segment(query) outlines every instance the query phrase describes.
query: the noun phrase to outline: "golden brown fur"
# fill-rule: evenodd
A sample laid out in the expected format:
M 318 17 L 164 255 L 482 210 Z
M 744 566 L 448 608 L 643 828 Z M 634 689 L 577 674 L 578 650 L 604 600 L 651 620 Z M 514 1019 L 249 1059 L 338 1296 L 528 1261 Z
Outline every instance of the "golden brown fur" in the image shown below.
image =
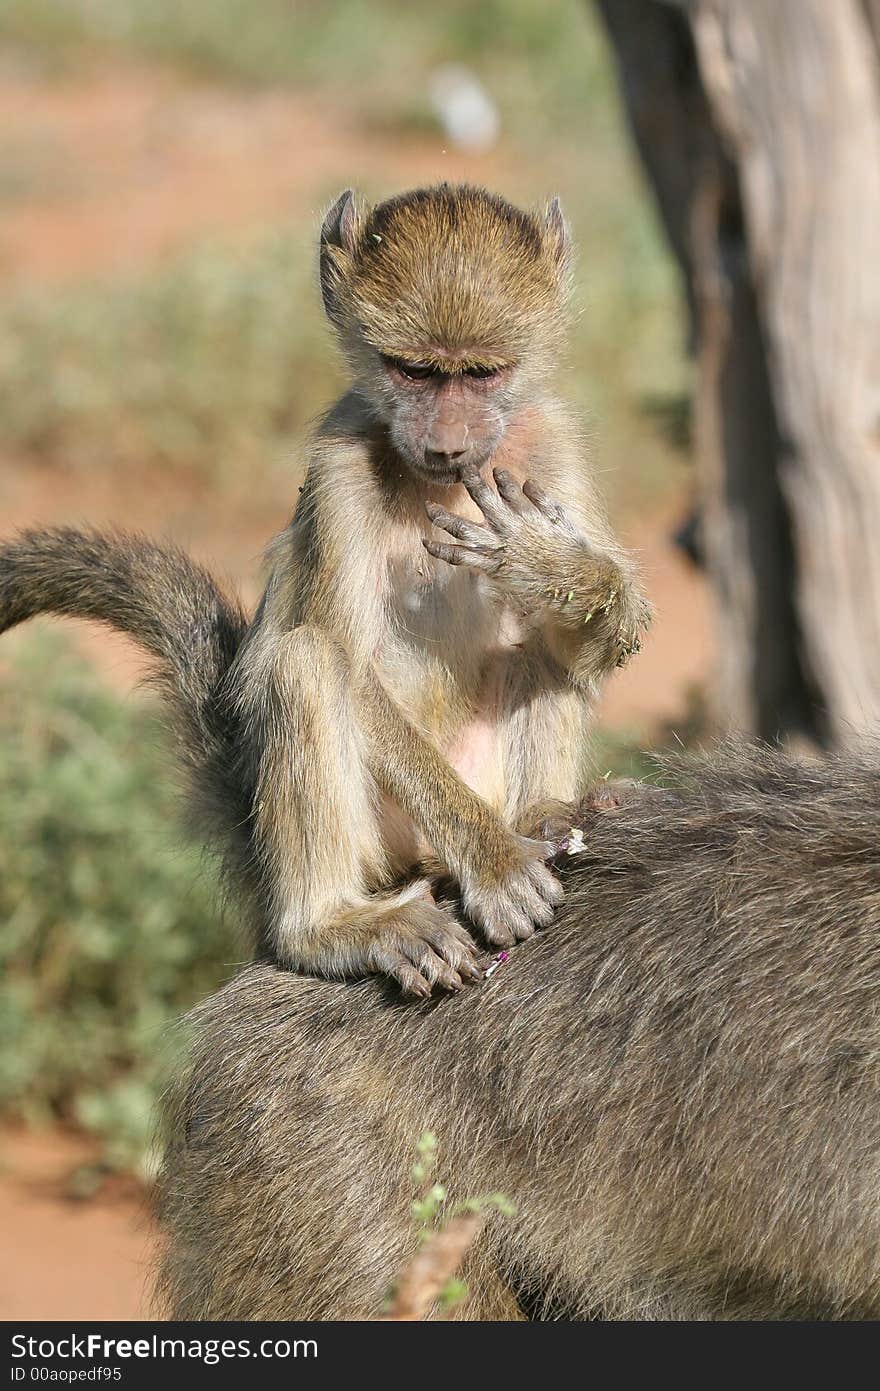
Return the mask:
M 552 203 L 543 217 L 534 217 L 481 188 L 444 186 L 397 196 L 370 210 L 351 205 L 349 234 L 345 246 L 324 238 L 321 261 L 322 289 L 344 343 L 357 357 L 363 340 L 380 352 L 417 360 L 433 347 L 460 355 L 459 363 L 505 361 L 513 354 L 541 364 L 558 349 L 564 329 L 570 258 L 569 244 L 558 203 Z
M 448 909 L 431 907 L 425 882 L 394 887 L 420 859 L 439 862 L 460 883 L 466 912 L 492 943 L 509 943 L 549 920 L 560 893 L 545 865 L 545 844 L 523 837 L 534 823 L 533 806 L 545 798 L 573 799 L 585 785 L 589 711 L 601 676 L 634 649 L 649 611 L 634 589 L 628 560 L 613 541 L 588 476 L 582 444 L 563 408 L 537 387 L 564 318 L 569 254 L 566 229 L 556 204 L 540 216 L 523 213 L 482 190 L 441 186 L 364 210 L 343 194 L 325 218 L 321 246 L 322 288 L 327 309 L 352 364 L 353 386 L 318 429 L 297 514 L 271 551 L 272 579 L 234 674 L 248 745 L 266 747 L 256 793 L 255 843 L 272 890 L 267 909 L 273 948 L 281 960 L 332 974 L 384 968 L 418 993 L 438 979 L 454 986 L 473 968 L 467 940 Z
M 321 232 L 321 278 L 326 308 L 352 364 L 352 387 L 327 414 L 310 445 L 304 486 L 292 523 L 271 547 L 268 585 L 253 622 L 215 653 L 200 645 L 189 615 L 165 675 L 183 689 L 184 736 L 210 829 L 221 832 L 235 886 L 247 888 L 260 944 L 283 964 L 333 976 L 386 971 L 412 993 L 427 994 L 436 981 L 453 989 L 476 970 L 474 941 L 451 910 L 432 901 L 428 872 L 449 872 L 460 885 L 465 912 L 490 943 L 507 945 L 549 922 L 562 892 L 546 862 L 551 848 L 536 832 L 540 803 L 575 799 L 587 784 L 589 717 L 603 675 L 635 650 L 650 611 L 635 586 L 631 563 L 612 536 L 593 487 L 579 430 L 544 386 L 564 322 L 569 260 L 568 233 L 556 202 L 539 214 L 524 213 L 482 190 L 443 186 L 360 210 L 346 193 L 327 214 Z M 66 533 L 33 533 L 0 549 L 0 627 L 42 609 L 96 615 L 141 637 L 177 617 L 179 557 L 114 597 L 113 584 L 127 575 L 124 543 Z M 208 622 L 231 610 L 202 576 L 210 591 Z M 179 656 L 193 643 L 193 676 Z

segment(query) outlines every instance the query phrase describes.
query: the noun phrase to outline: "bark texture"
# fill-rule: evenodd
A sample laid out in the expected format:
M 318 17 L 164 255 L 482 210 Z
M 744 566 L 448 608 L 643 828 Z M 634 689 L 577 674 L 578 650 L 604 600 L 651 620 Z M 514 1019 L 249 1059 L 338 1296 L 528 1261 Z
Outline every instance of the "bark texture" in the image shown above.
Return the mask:
M 698 363 L 696 426 L 703 507 L 703 543 L 718 604 L 723 660 L 717 695 L 725 719 L 767 737 L 795 734 L 840 741 L 880 720 L 880 28 L 878 0 L 699 0 L 677 6 L 654 0 L 598 0 L 621 69 L 622 89 L 638 145 L 688 286 Z

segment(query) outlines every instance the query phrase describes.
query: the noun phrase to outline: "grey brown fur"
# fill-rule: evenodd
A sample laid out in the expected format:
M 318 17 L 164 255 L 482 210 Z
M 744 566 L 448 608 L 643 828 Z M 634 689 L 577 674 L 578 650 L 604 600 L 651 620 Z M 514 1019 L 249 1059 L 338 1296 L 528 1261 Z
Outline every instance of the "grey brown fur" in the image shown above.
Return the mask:
M 439 1136 L 439 1173 L 456 1199 L 500 1189 L 517 1203 L 517 1217 L 494 1220 L 472 1254 L 465 1317 L 760 1318 L 880 1316 L 880 754 L 803 765 L 762 750 L 729 753 L 674 772 L 683 787 L 678 800 L 636 790 L 617 812 L 585 810 L 587 851 L 565 871 L 566 901 L 553 928 L 520 945 L 491 981 L 425 1004 L 404 1007 L 378 982 L 330 984 L 255 964 L 196 1010 L 193 1076 L 177 1100 L 162 1200 L 167 1247 L 162 1283 L 165 1306 L 176 1318 L 340 1319 L 375 1316 L 388 1286 L 413 1251 L 409 1173 L 417 1138 L 428 1127 Z

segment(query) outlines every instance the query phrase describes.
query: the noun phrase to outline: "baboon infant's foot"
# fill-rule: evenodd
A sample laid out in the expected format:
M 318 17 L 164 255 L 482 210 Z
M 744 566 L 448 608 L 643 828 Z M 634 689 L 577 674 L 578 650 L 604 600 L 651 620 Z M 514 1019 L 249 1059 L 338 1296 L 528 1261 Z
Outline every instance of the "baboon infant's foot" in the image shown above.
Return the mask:
M 577 809 L 570 803 L 548 798 L 532 806 L 525 814 L 519 828 L 522 834 L 551 844 L 555 846 L 570 834 L 573 827 L 577 822 Z
M 341 908 L 332 920 L 324 922 L 277 955 L 289 967 L 307 974 L 347 979 L 373 974 L 385 975 L 398 982 L 405 994 L 427 998 L 435 984 L 456 992 L 462 988 L 465 979 L 476 980 L 482 976 L 477 945 L 465 927 L 457 919 L 450 904 L 435 902 L 428 879 L 419 878 L 392 892 L 379 895 Z
M 643 785 L 633 779 L 606 779 L 593 788 L 582 800 L 580 806 L 580 811 L 616 811 L 641 796 Z
M 482 877 L 468 876 L 467 883 L 458 880 L 443 863 L 433 858 L 422 858 L 417 871 L 429 880 L 434 900 L 442 910 L 454 911 L 459 905 L 490 947 L 508 947 L 531 936 L 537 926 L 548 926 L 564 896 L 564 889 L 548 864 L 555 850 L 550 838 L 512 835 L 507 844 L 512 847 L 511 860 L 504 869 L 493 874 L 487 868 Z M 564 830 L 570 830 L 570 814 Z
M 368 930 L 363 945 L 365 967 L 368 971 L 387 975 L 398 981 L 404 992 L 417 997 L 429 997 L 435 984 L 454 991 L 460 990 L 465 979 L 481 979 L 477 945 L 464 926 L 457 920 L 448 906 L 436 904 L 426 883 L 421 894 L 384 915 Z
M 634 779 L 609 779 L 600 782 L 585 795 L 576 807 L 564 802 L 548 801 L 531 810 L 523 827 L 525 833 L 552 842 L 560 849 L 574 830 L 584 830 L 583 821 L 596 813 L 612 813 L 632 804 L 676 806 L 680 804 L 680 799 L 673 791 Z
M 462 876 L 460 884 L 464 910 L 492 946 L 507 947 L 532 935 L 538 926 L 548 926 L 564 896 L 564 890 L 548 864 L 555 849 L 549 842 L 513 835 L 508 842 L 509 860 L 502 868 L 484 869 L 482 873 Z

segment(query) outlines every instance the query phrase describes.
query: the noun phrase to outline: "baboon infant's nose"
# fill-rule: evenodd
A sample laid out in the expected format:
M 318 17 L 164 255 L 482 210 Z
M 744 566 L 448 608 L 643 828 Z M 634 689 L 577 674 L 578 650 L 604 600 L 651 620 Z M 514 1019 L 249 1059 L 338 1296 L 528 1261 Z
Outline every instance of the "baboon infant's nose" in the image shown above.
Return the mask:
M 468 427 L 463 421 L 451 420 L 447 421 L 435 420 L 433 428 L 430 433 L 425 451 L 426 463 L 437 466 L 459 465 L 468 453 Z
M 437 467 L 447 467 L 460 464 L 470 451 L 466 449 L 451 451 L 443 451 L 431 449 L 425 449 L 425 457 L 427 464 Z

